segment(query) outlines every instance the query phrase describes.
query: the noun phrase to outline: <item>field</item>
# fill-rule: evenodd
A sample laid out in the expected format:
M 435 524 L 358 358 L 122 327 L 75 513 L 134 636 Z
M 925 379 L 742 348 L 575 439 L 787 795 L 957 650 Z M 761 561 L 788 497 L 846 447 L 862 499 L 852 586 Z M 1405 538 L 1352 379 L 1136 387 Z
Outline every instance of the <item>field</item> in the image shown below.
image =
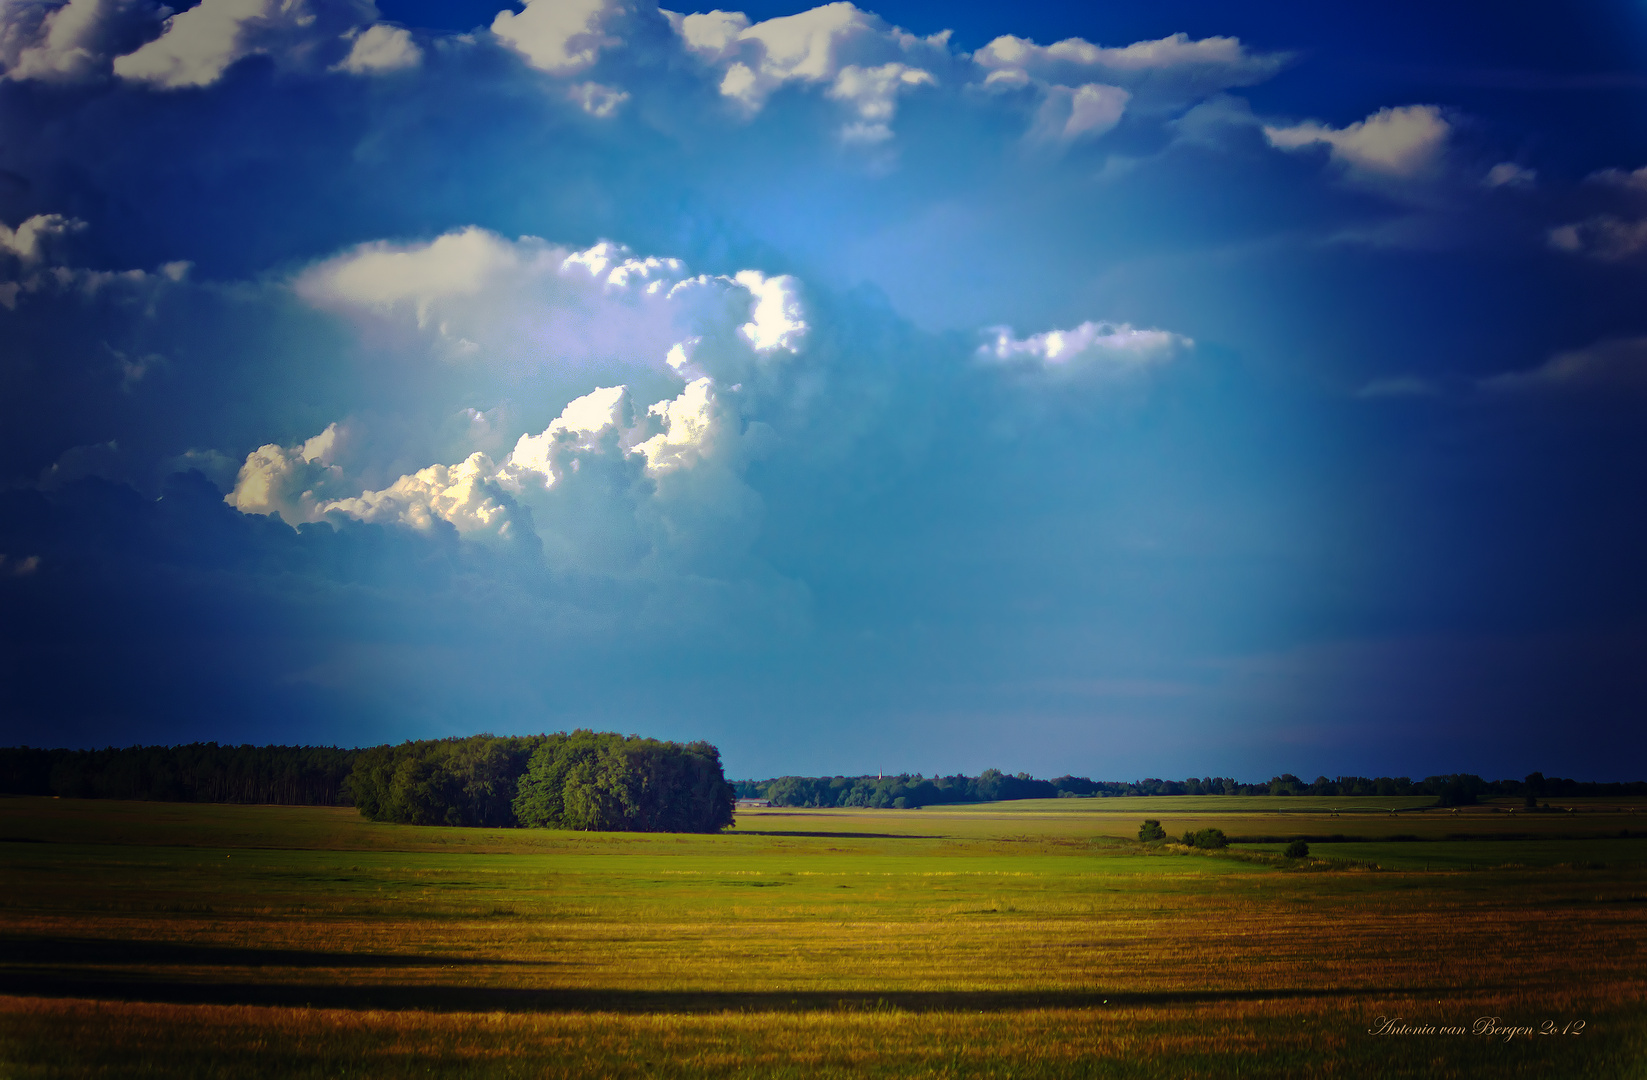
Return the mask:
M 366 823 L 351 810 L 0 798 L 0 1078 L 79 1076 L 1112 1076 L 1647 1077 L 1647 818 L 1627 802 L 1576 800 L 1537 814 L 1503 807 L 1424 809 L 1425 799 L 1195 798 L 1049 800 L 908 811 L 740 810 L 737 828 L 717 837 L 425 828 Z M 1237 842 L 1218 854 L 1135 842 L 1142 818 L 1160 818 L 1169 834 L 1216 825 Z M 1311 837 L 1312 859 L 1287 861 L 1276 853 L 1293 836 Z

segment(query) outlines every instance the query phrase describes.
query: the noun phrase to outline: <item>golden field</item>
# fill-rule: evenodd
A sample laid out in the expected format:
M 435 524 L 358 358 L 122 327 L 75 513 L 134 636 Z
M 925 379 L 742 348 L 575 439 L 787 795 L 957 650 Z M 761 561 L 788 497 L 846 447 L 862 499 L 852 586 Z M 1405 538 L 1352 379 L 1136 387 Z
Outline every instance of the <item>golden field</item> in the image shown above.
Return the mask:
M 1538 814 L 1502 807 L 1421 810 L 1422 800 L 1188 797 L 1055 800 L 904 811 L 740 810 L 737 828 L 716 836 L 453 829 L 368 823 L 349 810 L 0 798 L 0 1077 L 172 1075 L 729 1076 L 1647 1076 L 1647 821 L 1627 802 L 1577 800 Z M 1238 842 L 1223 854 L 1132 841 L 1143 817 L 1160 819 L 1170 835 L 1216 825 Z M 1288 861 L 1272 853 L 1290 836 L 1345 838 L 1312 844 L 1314 860 Z M 1450 1034 L 1485 1017 L 1531 1033 Z M 1407 1033 L 1372 1034 L 1380 1019 L 1402 1018 Z

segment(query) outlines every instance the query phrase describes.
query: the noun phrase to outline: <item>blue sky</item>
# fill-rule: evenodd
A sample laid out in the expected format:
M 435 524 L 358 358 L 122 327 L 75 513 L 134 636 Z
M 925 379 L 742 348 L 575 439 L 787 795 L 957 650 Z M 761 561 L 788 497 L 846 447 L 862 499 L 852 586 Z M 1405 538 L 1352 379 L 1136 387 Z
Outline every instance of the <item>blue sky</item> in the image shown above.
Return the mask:
M 1005 770 L 1101 777 L 1451 772 L 1637 779 L 1647 767 L 1647 454 L 1647 18 L 1639 4 L 1479 5 L 780 5 L 704 12 L 598 0 L 442 4 L 401 0 L 205 0 L 176 12 L 147 0 L 2 0 L 0 19 L 0 726 L 7 743 L 94 745 L 190 741 L 367 743 L 454 734 L 595 728 L 716 741 L 735 775 Z

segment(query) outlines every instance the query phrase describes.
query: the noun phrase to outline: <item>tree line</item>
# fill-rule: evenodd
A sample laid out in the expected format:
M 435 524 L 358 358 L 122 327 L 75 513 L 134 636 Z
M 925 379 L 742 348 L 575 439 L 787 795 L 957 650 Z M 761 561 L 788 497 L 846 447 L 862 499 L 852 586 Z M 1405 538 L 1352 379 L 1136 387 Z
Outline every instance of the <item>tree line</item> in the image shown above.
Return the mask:
M 927 777 L 919 773 L 884 776 L 785 777 L 735 781 L 738 798 L 769 800 L 773 806 L 824 807 L 916 808 L 920 806 L 1036 798 L 1201 795 L 1256 796 L 1435 796 L 1442 805 L 1471 805 L 1485 798 L 1522 797 L 1530 802 L 1551 797 L 1600 796 L 1647 796 L 1647 782 L 1587 782 L 1548 777 L 1536 772 L 1524 778 L 1489 781 L 1473 774 L 1443 774 L 1416 781 L 1406 777 L 1319 776 L 1311 783 L 1287 772 L 1262 783 L 1246 783 L 1227 777 L 1191 777 L 1181 781 L 1150 778 L 1132 782 L 1100 781 L 1065 775 L 1048 781 L 989 768 L 975 778 L 963 775 Z
M 476 736 L 353 749 L 333 747 L 224 745 L 213 742 L 84 750 L 0 747 L 0 794 L 197 802 L 354 805 L 374 820 L 505 827 L 519 825 L 658 831 L 710 831 L 730 822 L 733 797 L 767 799 L 777 806 L 898 808 L 1036 798 L 1192 795 L 1434 796 L 1444 805 L 1465 805 L 1487 798 L 1522 797 L 1529 801 L 1582 796 L 1647 796 L 1647 782 L 1585 782 L 1533 773 L 1521 780 L 1487 780 L 1472 774 L 1444 774 L 1415 781 L 1406 777 L 1318 776 L 1312 783 L 1288 772 L 1256 784 L 1223 777 L 1102 781 L 1066 775 L 1047 780 L 989 769 L 976 776 L 788 776 L 726 784 L 717 748 L 703 742 L 680 744 L 587 731 L 529 736 Z

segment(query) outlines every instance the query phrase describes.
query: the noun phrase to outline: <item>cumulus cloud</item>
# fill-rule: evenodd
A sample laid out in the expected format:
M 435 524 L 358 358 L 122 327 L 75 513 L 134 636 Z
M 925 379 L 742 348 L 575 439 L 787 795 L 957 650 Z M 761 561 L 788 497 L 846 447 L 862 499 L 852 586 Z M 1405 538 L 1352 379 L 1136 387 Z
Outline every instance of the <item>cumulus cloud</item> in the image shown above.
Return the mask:
M 484 543 L 523 543 L 541 550 L 555 566 L 588 570 L 611 569 L 615 553 L 630 552 L 630 563 L 645 554 L 696 543 L 688 527 L 746 514 L 759 502 L 737 476 L 745 461 L 741 417 L 717 393 L 713 380 L 705 375 L 688 383 L 680 394 L 637 410 L 627 386 L 601 387 L 568 403 L 558 417 L 539 433 L 522 435 L 501 462 L 478 450 L 454 465 L 435 464 L 404 475 L 386 487 L 348 496 L 342 470 L 331 462 L 339 438 L 337 424 L 298 447 L 263 446 L 248 456 L 225 502 L 246 513 L 277 514 L 289 524 L 350 519 L 427 533 L 444 524 L 466 540 Z M 715 482 L 671 486 L 670 481 L 687 472 L 707 472 Z
M 592 116 L 604 119 L 614 114 L 631 96 L 628 92 L 617 88 L 590 81 L 572 85 L 568 91 L 571 100 L 585 112 Z
M 1139 42 L 1120 48 L 1105 48 L 1076 37 L 1045 46 L 1013 35 L 1001 35 L 973 55 L 973 61 L 987 71 L 986 85 L 1001 87 L 1021 86 L 1033 82 L 1068 88 L 1096 84 L 1119 86 L 1152 102 L 1179 101 L 1203 97 L 1225 89 L 1256 84 L 1273 76 L 1289 61 L 1287 55 L 1251 53 L 1236 37 L 1214 37 L 1195 40 L 1180 32 L 1164 39 Z
M 1604 261 L 1619 261 L 1632 258 L 1647 250 L 1647 218 L 1631 220 L 1604 213 L 1585 220 L 1556 227 L 1548 233 L 1549 244 L 1555 249 Z
M 0 222 L 0 308 L 16 311 L 21 297 L 31 294 L 75 294 L 88 298 L 111 289 L 124 290 L 130 299 L 153 298 L 157 290 L 184 280 L 191 264 L 184 262 L 165 263 L 152 274 L 139 269 L 120 271 L 94 270 L 65 264 L 61 250 L 63 238 L 85 230 L 86 222 L 56 214 L 33 215 L 13 229 Z
M 1604 169 L 1592 174 L 1587 178 L 1589 182 L 1637 193 L 1647 193 L 1647 166 L 1631 171 L 1614 168 Z
M 413 40 L 409 31 L 401 27 L 378 23 L 353 36 L 350 53 L 333 69 L 357 75 L 374 75 L 416 67 L 422 62 L 422 52 Z
M 196 6 L 167 18 L 162 35 L 112 62 L 115 75 L 165 90 L 214 84 L 233 63 L 253 55 L 269 55 L 280 67 L 312 67 L 326 53 L 339 49 L 343 41 L 377 20 L 373 0 L 203 0 Z M 398 63 L 405 61 L 407 41 L 402 41 L 387 27 L 367 44 L 368 54 L 380 62 L 392 58 Z M 359 35 L 348 53 L 352 57 L 366 34 Z
M 491 26 L 494 35 L 521 55 L 531 66 L 554 75 L 571 75 L 579 73 L 594 65 L 602 50 L 622 44 L 621 38 L 606 32 L 605 23 L 624 9 L 606 0 L 525 0 L 524 9 L 517 13 L 506 9 L 499 12 Z
M 1647 190 L 1647 166 L 1633 171 L 1612 168 L 1598 171 L 1586 177 L 1586 185 L 1600 189 L 1609 203 L 1619 211 L 1594 214 L 1582 220 L 1561 225 L 1548 231 L 1547 240 L 1550 246 L 1558 250 L 1607 262 L 1627 261 L 1647 251 L 1647 217 L 1639 216 Z
M 1502 162 L 1493 166 L 1481 181 L 1486 188 L 1530 188 L 1536 183 L 1536 171 L 1512 162 Z
M 729 276 L 692 275 L 680 260 L 640 257 L 616 243 L 571 250 L 528 237 L 513 241 L 470 227 L 416 245 L 366 244 L 308 269 L 295 282 L 297 293 L 318 306 L 449 345 L 456 340 L 473 348 L 445 355 L 469 365 L 493 362 L 559 365 L 616 351 L 650 381 L 671 380 L 679 390 L 647 405 L 628 384 L 604 385 L 572 399 L 542 431 L 521 433 L 507 453 L 477 450 L 455 464 L 436 463 L 404 474 L 386 486 L 365 488 L 340 470 L 337 452 L 346 433 L 336 425 L 301 446 L 264 445 L 248 456 L 226 501 L 247 513 L 277 513 L 289 523 L 356 520 L 427 532 L 449 526 L 468 541 L 527 545 L 558 567 L 608 570 L 711 552 L 719 557 L 745 543 L 761 503 L 740 477 L 764 426 L 751 420 L 756 383 L 801 349 L 810 330 L 798 281 L 748 269 Z M 469 409 L 462 416 L 490 430 L 499 414 Z
M 25 267 L 36 265 L 46 257 L 48 247 L 53 239 L 83 230 L 86 226 L 85 222 L 55 214 L 39 214 L 30 217 L 13 229 L 0 222 L 0 255 L 10 255 Z
M 1435 165 L 1443 151 L 1452 128 L 1439 107 L 1432 105 L 1412 105 L 1385 109 L 1338 130 L 1312 120 L 1289 127 L 1265 126 L 1263 130 L 1271 146 L 1290 151 L 1326 145 L 1333 161 L 1353 174 L 1409 180 L 1425 173 Z
M 427 533 L 438 519 L 453 525 L 461 535 L 510 539 L 516 534 L 511 505 L 496 484 L 496 468 L 488 456 L 478 451 L 454 466 L 436 464 L 403 476 L 386 489 L 363 492 L 360 496 L 319 503 L 313 508 L 317 518 L 337 514 L 372 523 L 391 523 Z
M 798 347 L 807 330 L 797 280 L 748 270 L 730 276 L 693 275 L 679 259 L 638 256 L 622 245 L 605 241 L 583 250 L 568 249 L 530 236 L 513 241 L 471 226 L 420 244 L 369 243 L 311 268 L 297 278 L 296 291 L 314 305 L 390 326 L 404 325 L 435 345 L 445 358 L 498 365 L 518 371 L 614 360 L 642 370 L 708 374 L 731 384 Z
M 1118 124 L 1131 97 L 1130 92 L 1118 87 L 1100 84 L 1086 84 L 1079 87 L 1049 86 L 1037 113 L 1030 137 L 1042 141 L 1067 143 L 1104 134 Z
M 843 67 L 825 95 L 831 99 L 848 103 L 859 118 L 841 128 L 841 136 L 848 141 L 868 143 L 884 141 L 892 137 L 890 122 L 895 115 L 896 99 L 900 91 L 919 86 L 936 84 L 936 80 L 930 72 L 901 63 L 893 62 L 868 68 L 851 65 Z
M 164 10 L 148 0 L 69 0 L 62 2 L 15 0 L 0 5 L 0 71 L 5 78 L 67 82 L 107 75 L 110 57 L 120 49 L 123 39 L 157 22 Z
M 848 106 L 856 116 L 842 127 L 840 134 L 849 141 L 878 142 L 889 138 L 899 93 L 938 83 L 933 67 L 947 67 L 951 61 L 947 32 L 923 38 L 908 33 L 847 2 L 835 2 L 796 14 L 753 23 L 743 13 L 718 11 L 686 15 L 664 12 L 688 51 L 719 73 L 719 91 L 749 117 L 760 111 L 772 94 L 788 83 L 825 86 L 827 96 Z
M 1526 392 L 1612 388 L 1647 389 L 1647 336 L 1601 341 L 1584 348 L 1557 354 L 1539 366 L 1522 371 L 1502 373 L 1482 380 L 1481 385 L 1485 390 L 1501 392 Z
M 1193 340 L 1171 332 L 1157 329 L 1137 329 L 1130 325 L 1088 321 L 1068 330 L 1056 329 L 1021 338 L 1015 337 L 1010 327 L 994 327 L 987 332 L 991 339 L 978 348 L 978 356 L 987 362 L 1050 372 L 1090 372 L 1103 375 L 1124 375 L 1165 362 L 1181 350 L 1193 347 Z
M 330 497 L 342 494 L 346 484 L 342 469 L 332 461 L 339 442 L 339 426 L 333 423 L 321 433 L 296 446 L 284 447 L 277 444 L 265 444 L 248 455 L 224 501 L 244 513 L 279 516 L 291 525 L 321 520 L 323 506 Z

